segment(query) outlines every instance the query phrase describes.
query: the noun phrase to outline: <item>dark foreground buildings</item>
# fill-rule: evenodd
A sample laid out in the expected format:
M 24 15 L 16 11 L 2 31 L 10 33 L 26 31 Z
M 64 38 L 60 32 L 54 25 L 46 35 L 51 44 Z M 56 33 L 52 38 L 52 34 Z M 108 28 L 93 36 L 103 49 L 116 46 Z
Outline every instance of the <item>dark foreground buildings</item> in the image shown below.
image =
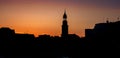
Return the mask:
M 70 54 L 75 54 L 71 52 L 75 51 L 74 52 L 76 51 L 74 50 L 78 51 L 79 48 L 82 48 L 82 45 L 80 37 L 75 34 L 69 34 L 68 31 L 68 29 L 67 16 L 66 11 L 63 16 L 63 20 L 62 31 L 61 37 L 57 36 L 44 35 L 40 35 L 37 37 L 36 37 L 32 34 L 23 34 L 15 33 L 15 31 L 14 30 L 7 27 L 4 27 L 0 28 L 0 44 L 1 48 L 0 51 L 0 55 L 6 55 L 10 56 L 19 55 L 19 56 L 24 55 L 33 56 L 31 55 L 46 56 L 64 56 Z
M 63 20 L 62 31 L 61 37 L 57 36 L 44 35 L 40 35 L 37 37 L 36 37 L 32 34 L 22 34 L 14 33 L 16 32 L 12 29 L 6 27 L 0 28 L 0 57 L 1 55 L 10 56 L 25 56 L 23 55 L 30 56 L 53 56 L 60 57 L 75 56 L 79 56 L 81 53 L 84 54 L 84 52 L 89 50 L 90 49 L 100 49 L 98 50 L 105 49 L 115 49 L 120 48 L 120 26 L 120 21 L 114 22 L 100 23 L 96 24 L 94 28 L 92 29 L 86 29 L 85 32 L 85 38 L 81 38 L 75 34 L 69 34 L 68 31 L 68 29 L 67 16 L 66 11 L 63 16 Z
M 105 23 L 99 23 L 95 25 L 94 29 L 86 29 L 85 31 L 86 39 L 92 42 L 90 43 L 95 46 L 93 47 L 107 48 L 120 48 L 120 21 L 114 22 L 108 22 L 108 21 Z

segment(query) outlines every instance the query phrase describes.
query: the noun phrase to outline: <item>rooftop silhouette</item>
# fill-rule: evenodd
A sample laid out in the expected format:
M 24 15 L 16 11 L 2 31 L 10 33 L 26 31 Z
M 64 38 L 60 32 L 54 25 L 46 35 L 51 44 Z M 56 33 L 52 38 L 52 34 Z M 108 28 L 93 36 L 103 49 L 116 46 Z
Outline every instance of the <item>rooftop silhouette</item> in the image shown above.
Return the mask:
M 120 24 L 120 21 L 114 22 L 108 22 L 108 21 L 105 23 L 101 23 L 95 24 L 95 25 L 94 29 L 87 29 L 85 30 L 85 34 L 86 36 L 85 37 L 89 40 L 90 40 L 95 44 L 97 45 L 95 46 L 99 46 L 97 47 L 101 46 L 101 48 L 106 48 L 104 47 L 109 48 L 120 48 L 119 43 L 120 45 L 119 40 L 120 42 L 120 35 L 119 37 L 120 30 L 120 26 L 119 28 Z
M 40 35 L 37 37 L 36 37 L 32 34 L 23 34 L 15 33 L 15 31 L 14 30 L 7 27 L 4 27 L 0 28 L 0 44 L 1 48 L 0 53 L 6 55 L 27 55 L 31 56 L 31 55 L 48 56 L 70 56 L 68 55 L 76 56 L 76 55 L 80 56 L 76 53 L 79 52 L 83 53 L 85 50 L 83 49 L 95 49 L 93 48 L 97 49 L 102 48 L 102 49 L 107 48 L 113 48 L 117 49 L 115 48 L 120 48 L 120 35 L 119 37 L 120 29 L 120 21 L 115 22 L 111 22 L 107 21 L 106 23 L 99 23 L 94 25 L 96 26 L 92 29 L 85 29 L 85 38 L 82 38 L 75 34 L 69 34 L 68 30 L 69 28 L 68 29 L 67 15 L 65 10 L 63 17 L 62 27 L 60 28 L 62 28 L 61 33 L 61 37 L 57 36 L 51 36 L 46 34 L 42 35 Z
M 4 52 L 0 52 L 3 53 L 5 52 L 3 51 L 6 51 L 5 54 L 3 55 L 27 55 L 25 54 L 30 55 L 37 55 L 36 51 L 37 53 L 38 51 L 41 55 L 42 56 L 48 56 L 52 54 L 53 56 L 57 55 L 56 56 L 62 55 L 61 56 L 67 55 L 69 51 L 74 51 L 77 47 L 77 49 L 81 47 L 83 45 L 79 44 L 79 41 L 81 41 L 80 37 L 78 35 L 74 34 L 69 34 L 68 29 L 67 15 L 66 10 L 63 15 L 63 20 L 61 30 L 61 37 L 57 36 L 52 36 L 45 34 L 44 35 L 40 35 L 37 37 L 34 36 L 34 34 L 20 34 L 15 32 L 15 30 L 11 29 L 8 27 L 4 27 L 0 28 L 0 45 L 3 47 L 1 47 L 2 49 L 0 50 Z M 5 50 L 9 50 L 7 51 Z M 10 52 L 11 51 L 13 52 Z M 34 53 L 36 54 L 33 54 Z

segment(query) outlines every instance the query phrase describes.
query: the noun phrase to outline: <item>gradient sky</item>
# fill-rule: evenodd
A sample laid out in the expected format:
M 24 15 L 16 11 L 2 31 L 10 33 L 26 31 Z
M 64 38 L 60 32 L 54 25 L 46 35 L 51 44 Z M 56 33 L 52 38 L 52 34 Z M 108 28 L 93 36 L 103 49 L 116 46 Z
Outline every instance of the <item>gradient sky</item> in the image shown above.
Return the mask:
M 80 36 L 84 36 L 84 30 L 88 28 L 93 28 L 96 23 L 106 22 L 107 19 L 105 18 L 110 18 L 107 20 L 112 21 L 118 21 L 117 18 L 118 17 L 120 17 L 120 0 L 0 0 L 0 27 L 9 27 L 13 29 L 18 33 L 28 33 L 38 35 L 45 34 L 49 34 L 53 36 L 60 36 L 61 32 L 61 27 L 63 18 L 62 17 L 65 9 L 67 10 L 68 20 L 69 28 L 69 32 L 70 34 L 74 33 Z

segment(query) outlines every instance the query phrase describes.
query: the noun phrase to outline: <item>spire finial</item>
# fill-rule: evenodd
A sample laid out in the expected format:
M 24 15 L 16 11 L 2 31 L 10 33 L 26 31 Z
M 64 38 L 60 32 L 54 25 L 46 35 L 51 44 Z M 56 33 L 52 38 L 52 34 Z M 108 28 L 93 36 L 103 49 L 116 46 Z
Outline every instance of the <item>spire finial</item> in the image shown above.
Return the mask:
M 66 9 L 65 8 L 64 13 L 66 13 Z
M 63 18 L 66 19 L 67 19 L 66 9 L 65 8 Z

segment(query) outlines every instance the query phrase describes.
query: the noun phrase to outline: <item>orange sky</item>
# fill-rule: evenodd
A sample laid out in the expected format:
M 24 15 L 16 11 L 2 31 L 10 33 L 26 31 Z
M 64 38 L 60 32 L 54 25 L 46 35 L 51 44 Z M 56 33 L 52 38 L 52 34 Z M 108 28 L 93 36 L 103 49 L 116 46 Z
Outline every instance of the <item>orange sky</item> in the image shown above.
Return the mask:
M 84 36 L 84 30 L 87 28 L 93 28 L 95 23 L 105 22 L 107 17 L 111 18 L 108 20 L 113 21 L 117 21 L 117 17 L 119 17 L 120 15 L 120 8 L 113 4 L 112 6 L 112 2 L 107 2 L 108 4 L 104 6 L 103 4 L 103 6 L 97 2 L 95 2 L 93 0 L 91 0 L 92 2 L 90 3 L 85 1 L 82 4 L 83 0 L 50 0 L 17 0 L 10 0 L 12 1 L 4 0 L 0 0 L 0 27 L 9 27 L 13 29 L 18 33 L 28 33 L 38 35 L 45 34 L 49 34 L 53 36 L 60 36 L 61 34 L 61 27 L 63 18 L 62 18 L 65 8 L 67 11 L 68 19 L 69 31 L 70 35 L 72 33 L 74 33 L 80 36 Z M 103 0 L 101 1 L 105 2 Z M 109 0 L 111 1 L 113 0 Z M 117 7 L 114 7 L 115 6 Z

